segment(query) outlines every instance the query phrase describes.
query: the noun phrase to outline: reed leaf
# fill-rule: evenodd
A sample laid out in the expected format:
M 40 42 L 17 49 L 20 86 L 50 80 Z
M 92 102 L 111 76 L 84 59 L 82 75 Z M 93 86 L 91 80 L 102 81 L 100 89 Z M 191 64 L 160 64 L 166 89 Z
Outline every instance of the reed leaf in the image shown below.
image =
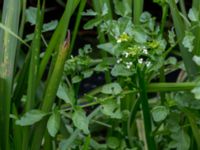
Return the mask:
M 185 33 L 182 31 L 185 31 L 187 26 L 186 26 L 179 13 L 179 11 L 176 4 L 174 0 L 170 0 L 172 1 L 169 1 L 169 6 L 171 11 L 172 17 L 174 24 L 177 36 L 179 42 L 179 46 L 184 63 L 186 70 L 190 79 L 194 78 L 194 76 L 198 73 L 198 69 L 199 70 L 197 66 L 192 59 L 192 54 L 183 46 L 182 41 L 184 37 Z
M 41 41 L 40 37 L 42 28 L 44 12 L 44 9 L 45 1 L 43 1 L 43 6 L 41 11 L 40 8 L 40 1 L 38 1 L 37 12 L 37 17 L 35 29 L 34 36 L 31 45 L 30 50 L 31 56 L 29 68 L 28 80 L 27 95 L 26 106 L 25 110 L 26 112 L 34 108 L 34 103 L 37 87 L 36 81 L 37 79 L 39 64 L 40 45 L 40 41 Z M 23 131 L 23 141 L 22 146 L 23 144 L 23 150 L 24 150 L 28 149 L 29 141 L 29 137 L 30 131 L 29 127 L 25 127 Z
M 1 149 L 5 150 L 9 150 L 10 145 L 9 140 L 9 126 L 10 121 L 9 117 L 10 113 L 11 99 L 12 91 L 13 77 L 15 65 L 15 57 L 17 45 L 17 41 L 16 37 L 13 37 L 8 30 L 2 30 L 1 28 L 0 33 L 0 76 L 1 80 L 0 85 L 1 90 L 0 97 L 1 97 L 0 104 L 0 125 L 1 123 L 0 130 L 0 145 Z M 5 0 L 3 6 L 3 14 L 1 27 L 3 23 L 10 31 L 11 31 L 17 35 L 18 33 L 18 26 L 19 22 L 20 10 L 21 1 L 19 0 Z

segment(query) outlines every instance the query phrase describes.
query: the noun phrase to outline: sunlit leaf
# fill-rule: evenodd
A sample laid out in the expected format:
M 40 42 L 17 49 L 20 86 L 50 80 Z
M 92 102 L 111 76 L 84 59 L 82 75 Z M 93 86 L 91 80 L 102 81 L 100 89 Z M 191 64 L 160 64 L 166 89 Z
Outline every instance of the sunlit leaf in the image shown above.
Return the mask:
M 23 116 L 18 120 L 16 122 L 17 125 L 24 126 L 28 126 L 33 124 L 41 120 L 41 119 L 47 114 L 39 110 L 32 110 L 24 114 L 24 116 Z
M 193 8 L 189 9 L 189 11 L 188 16 L 191 21 L 198 21 L 199 19 L 199 11 L 198 11 L 194 8 Z

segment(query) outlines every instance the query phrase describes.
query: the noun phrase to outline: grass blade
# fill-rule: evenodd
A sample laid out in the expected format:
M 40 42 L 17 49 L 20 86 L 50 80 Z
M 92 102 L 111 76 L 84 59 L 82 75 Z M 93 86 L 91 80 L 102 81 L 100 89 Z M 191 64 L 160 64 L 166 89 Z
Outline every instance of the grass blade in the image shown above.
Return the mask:
M 43 1 L 43 6 L 41 11 L 40 8 L 40 1 L 38 1 L 37 12 L 37 17 L 35 29 L 33 41 L 32 41 L 30 49 L 31 54 L 31 58 L 29 68 L 28 82 L 27 93 L 26 107 L 25 110 L 26 112 L 30 110 L 34 107 L 34 102 L 36 93 L 37 85 L 35 81 L 37 80 L 37 77 L 39 65 L 40 43 L 41 39 L 40 38 L 42 27 L 43 22 L 44 10 L 45 1 Z M 30 128 L 28 127 L 24 127 L 23 134 L 23 141 L 22 146 L 23 144 L 23 150 L 29 149 L 28 148 L 29 142 L 29 138 Z
M 18 29 L 20 10 L 20 0 L 6 0 L 5 2 L 4 0 L 3 11 L 3 15 L 1 27 L 3 23 L 4 24 L 8 30 L 4 30 L 6 29 L 0 31 L 0 74 L 1 82 L 0 82 L 2 91 L 0 94 L 1 99 L 0 104 L 0 125 L 1 123 L 0 130 L 0 145 L 1 149 L 5 150 L 9 150 L 10 145 L 9 140 L 9 120 L 11 101 L 12 88 L 13 78 L 13 74 L 15 66 L 15 57 L 17 45 L 17 39 L 11 35 L 9 31 L 11 31 L 17 35 L 18 33 Z
M 133 0 L 133 20 L 134 24 L 139 25 L 140 23 L 140 17 L 143 11 L 144 0 Z
M 48 63 L 50 58 L 51 58 L 53 52 L 56 48 L 57 47 L 58 49 L 61 43 L 58 43 L 58 41 L 62 41 L 64 40 L 64 38 L 65 35 L 69 25 L 70 18 L 78 4 L 80 0 L 69 0 L 66 5 L 64 13 L 55 31 L 49 43 L 44 56 L 40 64 L 38 75 L 38 78 L 37 83 L 39 83 L 40 79 L 41 79 L 44 72 Z M 63 40 L 61 40 L 61 36 L 63 39 Z
M 68 38 L 66 42 L 62 45 L 59 51 L 58 56 L 56 60 L 55 67 L 53 70 L 52 74 L 48 83 L 47 87 L 45 91 L 44 98 L 41 110 L 45 112 L 51 111 L 50 110 L 53 104 L 59 84 L 61 79 L 64 67 L 64 64 L 69 51 L 69 37 L 70 35 L 68 33 Z M 35 131 L 33 137 L 33 141 L 31 146 L 31 150 L 39 150 L 46 127 L 46 122 L 47 120 L 45 119 L 36 126 Z
M 186 30 L 186 26 L 180 15 L 176 4 L 175 1 L 171 0 L 173 1 L 169 1 L 169 4 L 173 20 L 175 28 L 179 43 L 179 45 L 182 57 L 187 71 L 189 78 L 191 79 L 197 74 L 199 69 L 198 69 L 197 65 L 193 62 L 192 58 L 192 54 L 188 52 L 189 51 L 185 48 L 184 47 L 182 43 L 182 39 L 183 39 L 185 34 L 186 33 L 182 32 Z
M 144 119 L 145 134 L 146 136 L 147 146 L 149 150 L 155 150 L 156 148 L 156 147 L 153 135 L 152 134 L 151 119 L 149 106 L 148 102 L 147 91 L 146 87 L 144 71 L 142 71 L 139 67 L 138 69 L 139 85 L 140 100 L 142 105 L 142 110 L 144 118 L 143 121 Z
M 71 44 L 70 49 L 69 55 L 70 54 L 74 47 L 75 42 L 78 30 L 80 24 L 81 16 L 82 18 L 82 13 L 85 7 L 87 0 L 81 0 L 78 12 L 75 25 L 74 30 L 72 36 Z

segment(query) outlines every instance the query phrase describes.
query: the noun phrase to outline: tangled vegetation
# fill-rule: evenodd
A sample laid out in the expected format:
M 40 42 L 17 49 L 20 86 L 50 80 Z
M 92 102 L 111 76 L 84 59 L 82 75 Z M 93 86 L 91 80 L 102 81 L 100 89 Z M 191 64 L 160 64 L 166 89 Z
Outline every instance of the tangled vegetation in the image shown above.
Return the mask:
M 143 8 L 147 2 L 143 0 L 58 0 L 54 1 L 65 9 L 60 19 L 46 22 L 44 15 L 49 11 L 55 11 L 46 6 L 49 1 L 37 0 L 37 7 L 28 6 L 28 0 L 4 0 L 1 12 L 0 35 L 0 150 L 82 150 L 107 150 L 111 149 L 120 150 L 169 150 L 173 149 L 182 150 L 200 150 L 200 83 L 199 79 L 200 63 L 200 0 L 192 0 L 189 4 L 182 0 L 151 0 L 154 4 L 160 8 L 162 17 L 154 16 Z M 80 31 L 87 33 L 91 32 L 95 34 L 89 42 L 78 43 L 81 37 Z

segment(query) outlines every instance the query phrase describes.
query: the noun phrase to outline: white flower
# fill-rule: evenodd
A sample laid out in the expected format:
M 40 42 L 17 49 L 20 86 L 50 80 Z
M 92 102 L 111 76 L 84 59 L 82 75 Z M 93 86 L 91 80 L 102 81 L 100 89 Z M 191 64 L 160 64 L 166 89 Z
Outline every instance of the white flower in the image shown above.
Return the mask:
M 143 49 L 143 52 L 146 56 L 148 53 L 147 49 Z
M 127 69 L 130 69 L 133 64 L 132 62 L 126 62 L 126 65 Z
M 123 41 L 120 39 L 121 38 L 117 39 L 117 43 L 121 43 Z
M 128 68 L 126 69 L 130 69 L 131 66 L 127 65 L 126 67 Z
M 125 51 L 125 52 L 122 53 L 122 55 L 124 55 L 126 59 L 129 55 L 129 53 Z
M 147 61 L 146 64 L 147 67 L 150 67 L 151 66 L 151 62 L 149 61 Z
M 138 61 L 139 64 L 142 64 L 143 62 L 143 58 L 140 58 Z
M 117 60 L 118 65 L 122 60 L 121 58 Z
M 146 47 L 144 46 L 142 47 L 142 51 L 146 56 L 148 53 L 148 51 Z

